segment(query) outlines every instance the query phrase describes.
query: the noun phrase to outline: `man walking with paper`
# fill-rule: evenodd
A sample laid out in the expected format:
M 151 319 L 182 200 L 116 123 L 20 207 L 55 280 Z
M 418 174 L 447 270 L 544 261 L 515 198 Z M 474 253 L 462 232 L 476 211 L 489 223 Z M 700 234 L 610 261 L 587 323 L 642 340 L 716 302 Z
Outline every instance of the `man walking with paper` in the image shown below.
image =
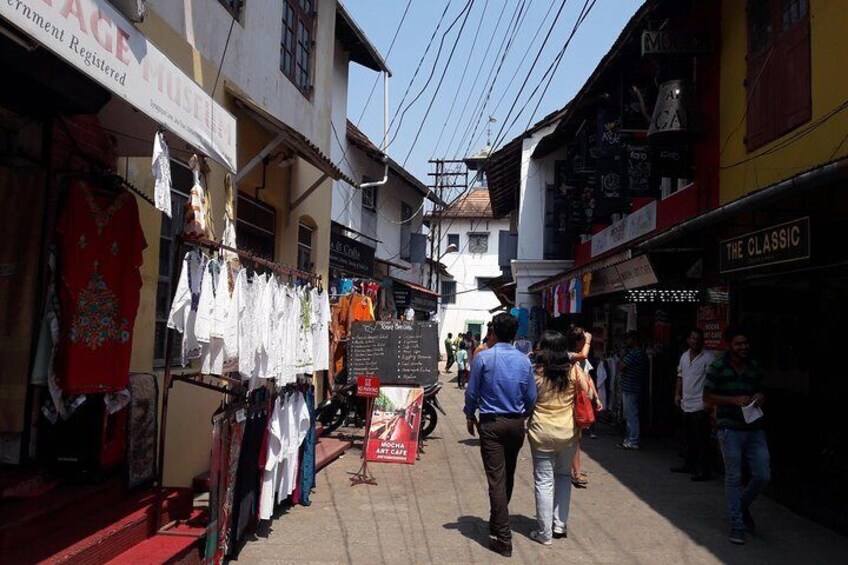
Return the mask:
M 508 505 L 511 498 L 518 455 L 524 443 L 525 431 L 525 418 L 531 414 L 537 398 L 537 388 L 529 358 L 512 345 L 517 330 L 518 320 L 509 314 L 503 313 L 495 317 L 492 323 L 492 345 L 475 356 L 471 366 L 471 376 L 465 394 L 465 411 L 468 431 L 472 436 L 479 430 L 482 460 L 489 488 L 490 510 L 489 528 L 491 537 L 490 549 L 504 556 L 512 556 L 512 547 Z
M 704 386 L 704 402 L 717 407 L 718 436 L 725 464 L 725 484 L 731 528 L 730 541 L 736 544 L 745 544 L 745 529 L 753 533 L 755 526 L 750 510 L 751 504 L 763 490 L 770 479 L 769 451 L 762 423 L 763 385 L 764 377 L 758 363 L 750 358 L 750 347 L 746 331 L 731 327 L 724 333 L 728 350 L 725 355 L 710 366 Z M 751 478 L 743 492 L 742 479 L 742 461 L 748 461 Z

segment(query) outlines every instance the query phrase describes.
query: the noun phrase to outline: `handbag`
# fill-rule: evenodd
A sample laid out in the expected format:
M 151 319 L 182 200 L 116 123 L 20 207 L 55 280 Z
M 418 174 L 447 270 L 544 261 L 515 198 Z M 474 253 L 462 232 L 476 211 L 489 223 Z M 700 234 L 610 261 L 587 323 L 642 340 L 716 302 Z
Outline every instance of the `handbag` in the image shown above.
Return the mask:
M 574 416 L 577 427 L 583 429 L 590 427 L 595 423 L 595 413 L 593 404 L 589 396 L 585 381 L 585 376 L 581 368 L 574 364 L 571 370 L 573 374 L 575 385 Z

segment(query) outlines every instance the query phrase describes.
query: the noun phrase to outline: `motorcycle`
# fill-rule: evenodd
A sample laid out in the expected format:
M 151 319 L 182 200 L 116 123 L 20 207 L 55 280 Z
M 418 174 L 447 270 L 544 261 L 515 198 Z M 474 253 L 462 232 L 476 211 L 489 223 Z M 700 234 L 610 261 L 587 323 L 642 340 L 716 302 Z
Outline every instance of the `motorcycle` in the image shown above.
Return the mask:
M 366 421 L 365 406 L 365 399 L 356 395 L 357 385 L 355 381 L 338 386 L 332 397 L 321 403 L 316 410 L 316 419 L 324 428 L 325 433 L 331 433 L 346 423 L 353 422 L 354 427 L 362 427 Z M 435 430 L 438 420 L 437 410 L 446 416 L 446 413 L 439 403 L 437 396 L 443 385 L 441 381 L 424 387 L 424 394 L 421 419 L 420 438 L 425 439 Z

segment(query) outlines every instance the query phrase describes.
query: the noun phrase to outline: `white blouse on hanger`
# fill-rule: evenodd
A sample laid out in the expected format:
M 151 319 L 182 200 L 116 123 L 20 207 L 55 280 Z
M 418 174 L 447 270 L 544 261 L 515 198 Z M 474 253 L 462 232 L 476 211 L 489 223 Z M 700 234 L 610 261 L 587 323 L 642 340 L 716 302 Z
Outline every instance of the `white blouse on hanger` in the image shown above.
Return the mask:
M 195 332 L 196 321 L 201 292 L 201 287 L 206 261 L 205 257 L 198 250 L 193 250 L 186 253 L 182 265 L 180 276 L 167 323 L 168 327 L 182 333 L 181 363 L 184 367 L 190 360 L 200 356 L 200 346 Z

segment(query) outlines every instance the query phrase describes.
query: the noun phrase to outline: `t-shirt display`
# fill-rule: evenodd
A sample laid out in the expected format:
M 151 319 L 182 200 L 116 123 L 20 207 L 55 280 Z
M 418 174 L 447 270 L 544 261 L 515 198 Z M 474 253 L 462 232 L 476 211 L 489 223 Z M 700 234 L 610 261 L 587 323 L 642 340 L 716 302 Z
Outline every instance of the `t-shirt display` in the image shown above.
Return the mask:
M 129 192 L 106 192 L 91 181 L 78 179 L 71 182 L 56 230 L 56 241 L 59 259 L 58 274 L 58 288 L 60 300 L 60 334 L 56 365 L 58 381 L 65 392 L 72 394 L 118 391 L 127 388 L 132 344 L 132 336 L 142 282 L 139 271 L 146 242 L 140 225 L 136 200 Z

